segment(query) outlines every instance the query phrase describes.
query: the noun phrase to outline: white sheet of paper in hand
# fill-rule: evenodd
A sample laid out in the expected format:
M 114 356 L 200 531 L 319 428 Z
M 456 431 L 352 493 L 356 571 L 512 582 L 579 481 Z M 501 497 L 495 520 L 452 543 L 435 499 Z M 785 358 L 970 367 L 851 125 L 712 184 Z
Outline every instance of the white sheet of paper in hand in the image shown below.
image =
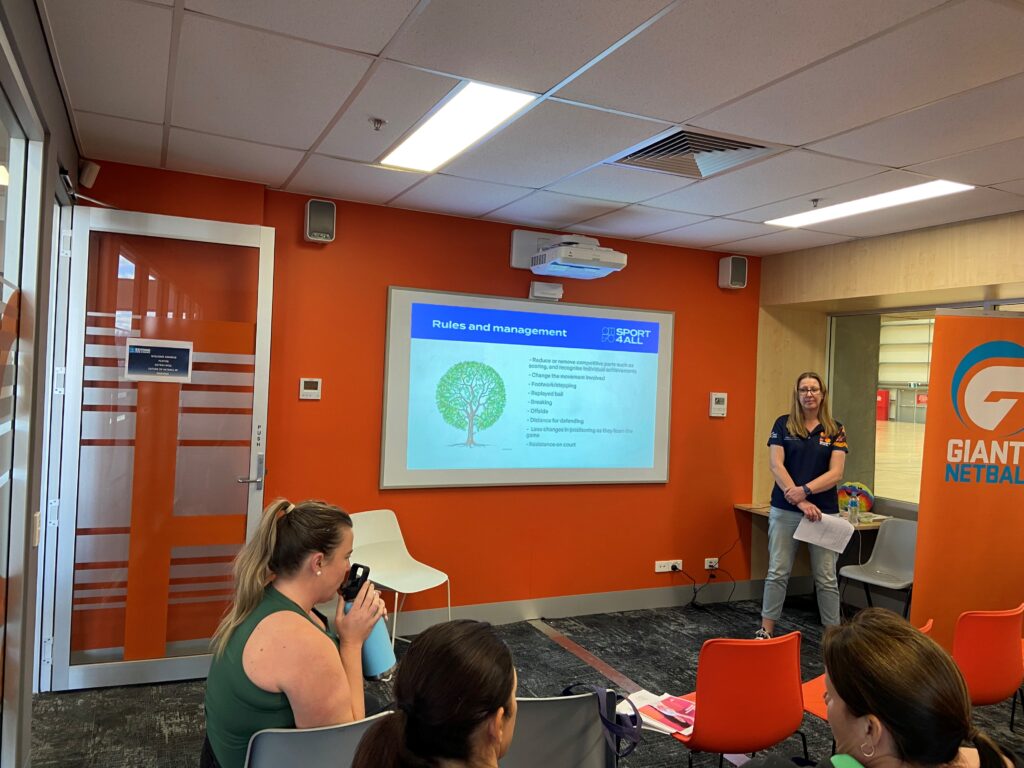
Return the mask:
M 843 552 L 854 531 L 854 526 L 844 519 L 836 515 L 829 515 L 825 514 L 820 521 L 812 522 L 803 516 L 794 534 L 795 539 L 820 546 L 838 553 Z

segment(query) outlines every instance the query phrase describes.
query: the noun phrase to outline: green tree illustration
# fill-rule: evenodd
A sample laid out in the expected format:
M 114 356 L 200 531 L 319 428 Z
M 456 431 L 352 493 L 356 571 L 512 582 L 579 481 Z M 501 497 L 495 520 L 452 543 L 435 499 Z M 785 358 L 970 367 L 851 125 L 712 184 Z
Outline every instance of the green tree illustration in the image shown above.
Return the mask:
M 493 425 L 501 417 L 506 401 L 505 387 L 502 378 L 494 368 L 481 362 L 467 361 L 454 364 L 441 378 L 436 389 L 436 400 L 439 411 L 445 422 L 453 427 L 466 430 L 465 446 L 476 445 L 474 437 L 476 433 Z

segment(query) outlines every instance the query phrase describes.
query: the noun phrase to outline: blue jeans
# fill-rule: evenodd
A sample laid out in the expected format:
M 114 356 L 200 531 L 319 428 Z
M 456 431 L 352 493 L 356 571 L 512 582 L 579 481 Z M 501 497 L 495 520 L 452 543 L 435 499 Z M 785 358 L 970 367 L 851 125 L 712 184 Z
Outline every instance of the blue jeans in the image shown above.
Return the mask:
M 779 509 L 772 506 L 770 510 L 768 535 L 769 541 L 769 566 L 764 588 L 762 614 L 765 619 L 777 620 L 781 616 L 789 579 L 799 542 L 792 537 L 802 517 L 802 513 Z M 840 623 L 840 603 L 836 569 L 837 553 L 814 545 L 808 545 L 812 571 L 816 587 L 817 600 L 822 624 L 828 626 Z

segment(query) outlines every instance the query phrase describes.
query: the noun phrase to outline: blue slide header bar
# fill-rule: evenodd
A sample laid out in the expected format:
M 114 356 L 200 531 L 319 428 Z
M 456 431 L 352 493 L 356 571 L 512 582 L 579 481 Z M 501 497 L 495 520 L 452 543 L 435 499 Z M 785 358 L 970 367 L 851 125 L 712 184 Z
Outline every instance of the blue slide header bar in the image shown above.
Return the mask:
M 659 345 L 659 323 L 618 319 L 428 304 L 414 302 L 411 306 L 411 337 L 416 338 L 518 345 L 657 353 Z

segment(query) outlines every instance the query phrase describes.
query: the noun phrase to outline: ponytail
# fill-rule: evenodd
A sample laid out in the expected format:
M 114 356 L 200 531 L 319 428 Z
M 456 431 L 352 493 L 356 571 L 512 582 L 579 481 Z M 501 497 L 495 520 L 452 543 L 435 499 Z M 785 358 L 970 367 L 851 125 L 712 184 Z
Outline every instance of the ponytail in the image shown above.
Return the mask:
M 211 650 L 215 656 L 220 656 L 224 651 L 234 631 L 260 603 L 265 588 L 275 576 L 293 574 L 309 553 L 318 551 L 328 555 L 337 547 L 341 539 L 340 526 L 352 527 L 351 518 L 337 507 L 319 501 L 307 501 L 295 506 L 285 499 L 277 499 L 264 509 L 259 525 L 253 537 L 243 545 L 233 563 L 234 591 L 232 602 L 212 637 Z
M 369 729 L 360 742 L 352 763 L 352 768 L 433 768 L 435 764 L 434 760 L 416 755 L 408 748 L 406 734 L 408 723 L 408 715 L 400 709 L 383 717 Z
M 968 733 L 968 739 L 978 751 L 980 763 L 980 768 L 1005 768 L 1008 758 L 1012 764 L 1016 764 L 988 734 L 973 726 Z

